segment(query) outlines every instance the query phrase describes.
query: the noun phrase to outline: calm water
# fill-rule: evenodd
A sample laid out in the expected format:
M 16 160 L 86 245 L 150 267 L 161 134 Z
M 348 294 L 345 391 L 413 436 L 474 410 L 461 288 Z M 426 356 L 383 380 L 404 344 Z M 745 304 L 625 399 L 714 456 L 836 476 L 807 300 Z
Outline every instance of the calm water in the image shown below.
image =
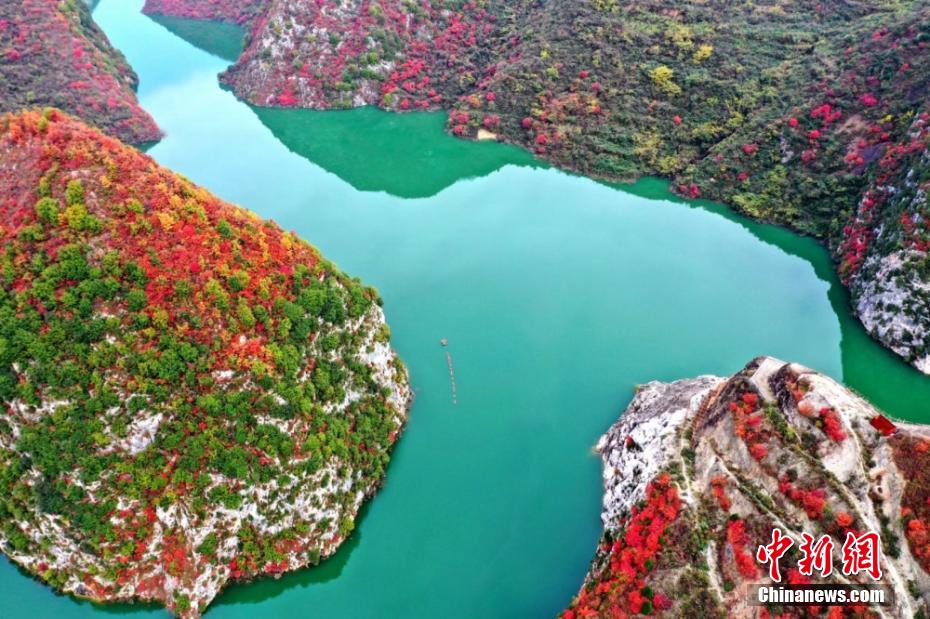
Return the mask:
M 845 381 L 896 416 L 930 422 L 930 382 L 873 343 L 850 316 L 826 254 L 814 241 L 744 220 L 709 202 L 686 203 L 670 196 L 659 181 L 645 180 L 631 187 L 613 187 L 549 169 L 514 147 L 457 141 L 442 134 L 443 115 L 391 115 L 369 109 L 327 113 L 251 109 L 218 87 L 216 77 L 235 50 L 232 31 L 170 20 L 158 23 L 138 13 L 143 0 L 102 0 L 94 15 L 141 76 L 140 98 L 168 135 L 149 152 L 163 164 L 306 237 L 343 268 L 381 289 L 398 350 L 409 366 L 418 395 L 407 431 L 395 452 L 386 487 L 365 511 L 359 528 L 343 549 L 320 568 L 229 590 L 209 610 L 210 618 L 283 617 L 552 617 L 577 591 L 599 534 L 600 465 L 590 448 L 629 401 L 635 383 L 708 373 L 729 374 L 760 353 L 800 361 Z M 11 619 L 82 618 L 122 613 L 164 617 L 164 610 L 96 606 L 57 596 L 0 560 L 0 615 Z M 458 404 L 452 405 L 444 351 L 437 340 L 448 337 L 457 370 Z

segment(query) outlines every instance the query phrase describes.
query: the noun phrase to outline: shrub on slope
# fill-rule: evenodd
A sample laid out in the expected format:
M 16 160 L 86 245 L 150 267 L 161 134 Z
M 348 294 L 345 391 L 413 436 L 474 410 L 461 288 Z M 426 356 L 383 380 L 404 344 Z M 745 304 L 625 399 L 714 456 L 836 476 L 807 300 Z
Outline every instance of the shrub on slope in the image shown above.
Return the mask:
M 389 335 L 376 292 L 341 273 L 308 244 L 155 164 L 150 158 L 55 110 L 8 116 L 0 121 L 0 399 L 6 412 L 0 418 L 0 548 L 23 567 L 58 589 L 97 600 L 156 600 L 184 616 L 197 615 L 228 582 L 300 568 L 331 554 L 351 531 L 358 507 L 382 483 L 391 447 L 403 426 L 410 395 L 404 370 L 387 344 Z
M 152 117 L 139 106 L 134 90 L 138 79 L 120 53 L 111 46 L 106 36 L 93 21 L 89 9 L 82 0 L 2 0 L 0 4 L 0 112 L 15 112 L 25 107 L 38 106 L 54 106 L 76 115 L 127 142 L 142 143 L 159 139 L 160 133 Z

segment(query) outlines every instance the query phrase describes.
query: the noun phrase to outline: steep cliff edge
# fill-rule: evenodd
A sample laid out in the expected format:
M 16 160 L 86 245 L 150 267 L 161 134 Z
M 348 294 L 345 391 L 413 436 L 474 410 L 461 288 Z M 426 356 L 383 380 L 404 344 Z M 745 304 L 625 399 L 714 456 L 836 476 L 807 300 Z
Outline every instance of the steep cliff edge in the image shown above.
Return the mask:
M 26 107 L 55 106 L 75 115 L 124 141 L 136 144 L 157 140 L 161 134 L 153 119 L 139 106 L 135 93 L 138 79 L 120 52 L 111 46 L 106 36 L 94 22 L 89 9 L 83 0 L 2 0 L 0 4 L 0 112 L 16 112 Z
M 856 214 L 846 227 L 846 239 L 839 249 L 844 261 L 841 268 L 849 266 L 847 279 L 855 311 L 873 336 L 924 372 L 930 374 L 930 219 L 928 195 L 930 188 L 930 118 L 924 113 L 912 123 L 907 141 L 886 152 L 883 158 L 886 171 L 877 175 L 861 199 Z
M 715 616 L 747 617 L 804 616 L 799 608 L 749 607 L 744 584 L 771 582 L 764 566 L 755 560 L 756 548 L 771 541 L 772 528 L 778 527 L 799 541 L 803 532 L 832 537 L 837 568 L 846 532 L 880 531 L 883 543 L 882 582 L 895 590 L 895 606 L 871 608 L 879 617 L 925 617 L 930 596 L 930 504 L 930 427 L 900 424 L 892 434 L 875 408 L 834 381 L 805 367 L 760 357 L 729 379 L 708 376 L 669 383 L 644 384 L 618 422 L 602 437 L 597 446 L 604 462 L 604 534 L 585 584 L 562 618 L 627 616 L 639 613 L 670 617 Z M 823 581 L 799 574 L 797 544 L 779 563 L 783 579 L 795 583 Z M 871 582 L 866 575 L 845 578 L 836 572 L 826 582 Z M 844 616 L 841 610 L 820 608 L 814 615 Z
M 0 401 L 0 549 L 23 568 L 59 590 L 100 601 L 155 600 L 181 616 L 196 617 L 228 583 L 300 569 L 332 554 L 352 531 L 359 507 L 383 482 L 392 447 L 404 425 L 411 396 L 404 368 L 393 352 L 377 292 L 342 273 L 305 242 L 164 169 L 147 156 L 55 110 L 0 118 Z

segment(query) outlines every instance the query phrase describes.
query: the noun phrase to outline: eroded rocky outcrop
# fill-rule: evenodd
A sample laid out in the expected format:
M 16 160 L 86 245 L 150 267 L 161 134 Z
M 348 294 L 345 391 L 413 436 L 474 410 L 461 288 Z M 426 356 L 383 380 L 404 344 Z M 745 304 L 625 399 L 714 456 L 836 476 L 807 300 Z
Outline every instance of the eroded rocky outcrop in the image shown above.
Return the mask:
M 0 529 L 0 549 L 24 569 L 59 590 L 99 601 L 156 601 L 180 616 L 196 617 L 228 583 L 300 569 L 331 555 L 352 531 L 359 507 L 382 485 L 392 447 L 404 425 L 411 396 L 404 367 L 392 351 L 378 293 L 339 271 L 306 242 L 164 169 L 147 156 L 55 110 L 0 118 L 0 348 Z
M 709 377 L 643 385 L 622 417 L 596 445 L 604 462 L 604 535 L 582 590 L 562 617 L 627 616 L 639 613 L 671 617 L 701 616 L 764 617 L 772 609 L 748 606 L 745 584 L 771 582 L 765 567 L 754 558 L 758 545 L 770 543 L 773 526 L 799 540 L 805 532 L 817 537 L 826 534 L 834 540 L 834 565 L 839 566 L 846 532 L 880 531 L 884 549 L 882 582 L 895 590 L 895 606 L 871 608 L 878 617 L 914 617 L 926 612 L 930 594 L 930 540 L 926 528 L 930 521 L 930 427 L 887 422 L 871 405 L 831 379 L 809 369 L 770 358 L 758 358 L 730 379 Z M 795 583 L 822 581 L 799 573 L 797 545 L 779 562 L 784 581 Z M 836 573 L 825 582 L 871 582 L 866 575 L 846 578 Z M 791 616 L 802 616 L 804 609 L 780 608 Z
M 882 161 L 884 170 L 878 174 L 861 201 L 856 216 L 847 226 L 847 240 L 840 249 L 856 313 L 873 336 L 926 374 L 930 372 L 930 248 L 930 206 L 927 195 L 930 185 L 930 115 L 923 113 L 911 123 L 907 139 L 895 147 L 886 150 Z

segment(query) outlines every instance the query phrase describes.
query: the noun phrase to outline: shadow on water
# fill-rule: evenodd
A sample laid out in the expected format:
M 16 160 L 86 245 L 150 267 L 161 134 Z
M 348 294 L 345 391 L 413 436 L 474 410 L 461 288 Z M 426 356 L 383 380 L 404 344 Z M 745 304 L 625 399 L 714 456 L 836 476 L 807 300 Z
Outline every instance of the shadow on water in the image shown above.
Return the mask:
M 435 135 L 443 130 L 447 115 L 442 112 L 407 114 L 397 114 L 369 107 L 343 111 L 323 111 L 271 108 L 252 108 L 258 118 L 290 151 L 335 174 L 359 191 L 383 191 L 400 198 L 424 198 L 433 196 L 462 179 L 485 176 L 509 164 L 544 168 L 544 164 L 522 149 L 490 142 L 486 143 L 461 140 L 437 140 Z
M 373 108 L 362 108 L 345 111 L 318 111 L 271 108 L 252 108 L 257 117 L 287 149 L 338 176 L 360 191 L 383 191 L 402 198 L 432 197 L 459 180 L 487 175 L 509 164 L 532 167 L 547 167 L 525 150 L 513 146 L 451 139 L 436 140 L 436 135 L 444 130 L 445 113 L 394 114 Z M 648 177 L 630 185 L 602 183 L 610 187 L 648 199 L 673 202 L 714 213 L 745 228 L 757 238 L 811 264 L 818 278 L 829 284 L 828 298 L 840 324 L 843 380 L 892 416 L 930 422 L 930 379 L 873 340 L 852 313 L 846 288 L 839 281 L 827 250 L 815 240 L 775 226 L 757 223 L 737 214 L 725 206 L 704 200 L 688 201 L 671 194 L 666 181 Z M 197 47 L 231 61 L 237 57 L 242 43 L 242 29 L 224 24 L 171 18 L 153 18 L 162 26 Z
M 252 583 L 234 584 L 224 591 L 212 604 L 210 608 L 241 604 L 257 604 L 278 596 L 288 590 L 307 587 L 332 581 L 341 575 L 355 549 L 359 546 L 361 539 L 361 525 L 369 511 L 372 502 L 368 501 L 362 506 L 356 518 L 355 528 L 348 538 L 337 550 L 335 554 L 314 567 L 286 573 L 279 578 L 261 580 L 262 586 L 257 587 Z
M 436 140 L 437 132 L 443 131 L 447 115 L 443 112 L 407 114 L 388 113 L 373 107 L 339 111 L 251 107 L 257 117 L 289 151 L 336 175 L 359 191 L 383 192 L 402 198 L 425 198 L 433 196 L 460 180 L 485 176 L 509 164 L 536 167 L 546 166 L 523 149 L 498 144 L 460 140 Z M 241 27 L 223 23 L 153 15 L 148 15 L 150 19 L 192 45 L 229 62 L 235 62 L 242 50 L 245 33 Z
M 133 615 L 137 617 L 145 616 L 156 617 L 163 617 L 167 614 L 161 604 L 141 602 L 131 603 L 109 603 L 103 604 L 56 591 L 4 555 L 0 554 L 0 578 L 7 579 L 5 571 L 16 572 L 26 580 L 31 581 L 40 592 L 42 596 L 60 600 L 75 608 L 80 608 L 92 612 L 96 615 L 103 614 L 118 616 Z
M 914 421 L 930 422 L 930 378 L 905 363 L 899 357 L 872 338 L 852 311 L 848 290 L 840 282 L 829 254 L 825 247 L 816 240 L 777 226 L 755 222 L 736 213 L 722 204 L 703 200 L 691 201 L 680 198 L 669 190 L 667 181 L 654 178 L 645 178 L 631 185 L 607 184 L 612 187 L 649 199 L 670 201 L 711 212 L 739 225 L 763 242 L 774 246 L 809 263 L 819 279 L 829 284 L 828 298 L 839 322 L 841 334 L 840 350 L 843 374 L 842 379 L 845 384 L 861 394 L 889 415 Z
M 199 21 L 170 16 L 158 15 L 148 15 L 149 18 L 183 40 L 204 51 L 232 63 L 237 60 L 243 49 L 245 30 L 240 26 L 226 23 L 206 21 Z
M 445 113 L 394 114 L 370 107 L 336 112 L 266 108 L 252 108 L 257 116 L 285 146 L 297 154 L 336 174 L 359 190 L 384 191 L 405 198 L 431 196 L 460 179 L 485 175 L 507 164 L 541 168 L 548 166 L 519 147 L 494 143 L 479 143 L 454 139 L 436 140 L 436 135 L 444 129 Z M 670 201 L 713 213 L 741 226 L 761 241 L 809 263 L 820 280 L 829 284 L 828 299 L 837 317 L 841 333 L 841 356 L 843 376 L 835 376 L 893 417 L 930 422 L 930 378 L 908 365 L 872 338 L 852 312 L 848 292 L 838 278 L 828 251 L 816 240 L 777 226 L 756 222 L 738 214 L 724 205 L 705 200 L 688 201 L 673 194 L 666 180 L 644 177 L 634 184 L 601 183 L 611 188 L 661 203 Z

